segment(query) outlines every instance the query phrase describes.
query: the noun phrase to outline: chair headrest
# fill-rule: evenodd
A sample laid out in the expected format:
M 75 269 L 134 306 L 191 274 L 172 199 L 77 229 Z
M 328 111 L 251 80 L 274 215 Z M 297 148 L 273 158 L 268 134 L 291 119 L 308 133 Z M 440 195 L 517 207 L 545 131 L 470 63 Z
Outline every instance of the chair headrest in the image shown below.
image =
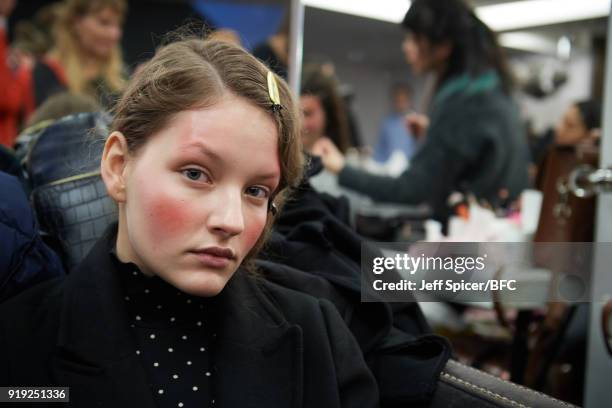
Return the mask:
M 46 127 L 35 142 L 31 146 L 26 165 L 32 187 L 34 188 L 73 176 L 98 170 L 101 156 L 111 120 L 109 114 L 96 112 L 98 113 L 81 113 L 65 117 Z

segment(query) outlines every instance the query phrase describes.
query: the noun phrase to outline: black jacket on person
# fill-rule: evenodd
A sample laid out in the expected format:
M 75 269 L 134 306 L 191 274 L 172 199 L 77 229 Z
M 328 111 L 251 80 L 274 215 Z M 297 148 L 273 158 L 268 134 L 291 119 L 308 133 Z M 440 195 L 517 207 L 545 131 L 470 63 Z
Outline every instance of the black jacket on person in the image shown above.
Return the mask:
M 54 95 L 64 92 L 69 91 L 65 70 L 61 63 L 54 59 L 44 58 L 36 62 L 32 70 L 30 87 L 29 91 L 36 108 L 40 107 L 45 101 Z M 102 77 L 93 79 L 86 84 L 82 93 L 90 96 L 105 109 L 111 109 L 114 105 L 118 97 L 118 93 L 112 90 Z
M 444 338 L 432 334 L 416 302 L 412 301 L 391 303 L 362 301 L 361 246 L 366 242 L 348 224 L 348 202 L 316 191 L 308 184 L 308 177 L 318 172 L 321 167 L 320 161 L 312 157 L 304 181 L 280 213 L 274 224 L 274 230 L 257 264 L 265 278 L 279 284 L 332 302 L 357 340 L 367 363 L 376 378 L 380 394 L 381 406 L 385 408 L 403 408 L 428 402 L 436 389 L 442 369 L 450 357 L 451 351 L 450 346 Z M 408 301 L 411 294 L 405 293 Z
M 500 205 L 500 191 L 506 190 L 504 201 L 509 202 L 517 198 L 521 191 L 528 186 L 527 170 L 529 159 L 526 136 L 520 120 L 519 113 L 511 98 L 502 89 L 498 76 L 491 70 L 474 79 L 466 75 L 448 80 L 436 94 L 432 106 L 429 128 L 424 142 L 411 161 L 410 167 L 397 178 L 375 175 L 347 166 L 339 173 L 339 184 L 367 195 L 376 201 L 409 204 L 427 203 L 431 206 L 435 218 L 442 222 L 446 221 L 450 213 L 447 203 L 448 198 L 454 191 L 473 194 L 477 199 L 484 199 L 494 206 Z
M 64 269 L 57 254 L 44 243 L 39 232 L 39 228 L 27 198 L 26 194 L 17 178 L 0 171 L 0 190 L 2 194 L 0 201 L 0 303 L 41 282 L 64 275 Z
M 376 383 L 365 363 L 358 345 L 331 303 L 259 279 L 253 278 L 240 269 L 215 301 L 215 314 L 219 316 L 218 347 L 213 351 L 214 371 L 213 390 L 217 407 L 378 407 L 378 393 Z M 93 249 L 81 265 L 64 280 L 52 280 L 28 290 L 0 307 L 0 386 L 70 386 L 70 407 L 155 407 L 155 402 L 131 333 L 116 270 L 110 252 L 115 235 L 109 232 Z

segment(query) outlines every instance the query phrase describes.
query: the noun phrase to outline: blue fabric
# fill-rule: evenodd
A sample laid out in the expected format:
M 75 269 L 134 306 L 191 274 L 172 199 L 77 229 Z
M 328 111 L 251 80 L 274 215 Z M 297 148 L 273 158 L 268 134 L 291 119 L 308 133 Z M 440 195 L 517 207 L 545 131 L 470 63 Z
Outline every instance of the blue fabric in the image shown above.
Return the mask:
M 238 32 L 245 48 L 251 50 L 258 44 L 263 42 L 277 31 L 282 20 L 284 11 L 282 6 L 249 4 L 240 4 L 206 0 L 197 0 L 192 3 L 195 10 L 212 21 L 216 27 L 231 29 Z
M 0 190 L 2 194 L 0 201 L 0 303 L 35 284 L 64 274 L 62 265 L 57 255 L 48 247 L 41 240 L 31 207 L 20 183 L 16 178 L 0 171 Z
M 383 163 L 387 161 L 395 150 L 401 150 L 409 161 L 417 149 L 417 142 L 405 125 L 405 116 L 402 114 L 394 114 L 387 117 L 382 124 L 380 134 L 374 153 L 373 158 L 378 162 Z

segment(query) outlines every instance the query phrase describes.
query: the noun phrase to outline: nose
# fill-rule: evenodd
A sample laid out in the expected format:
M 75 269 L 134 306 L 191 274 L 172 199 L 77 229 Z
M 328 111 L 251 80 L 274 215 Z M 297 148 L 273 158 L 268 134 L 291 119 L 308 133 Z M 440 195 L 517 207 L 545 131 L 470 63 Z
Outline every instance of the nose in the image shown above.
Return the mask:
M 214 234 L 219 236 L 223 239 L 227 239 L 239 234 L 243 231 L 245 226 L 242 202 L 242 196 L 241 192 L 228 191 L 225 194 L 221 194 L 213 200 L 211 199 L 213 207 L 208 218 L 208 229 Z

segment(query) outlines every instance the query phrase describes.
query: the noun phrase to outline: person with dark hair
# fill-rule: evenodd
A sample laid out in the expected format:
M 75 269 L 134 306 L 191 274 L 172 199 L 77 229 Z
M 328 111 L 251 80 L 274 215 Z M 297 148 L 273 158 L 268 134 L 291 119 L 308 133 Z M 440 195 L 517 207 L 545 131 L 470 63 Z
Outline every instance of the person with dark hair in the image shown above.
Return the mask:
M 303 116 L 303 125 L 302 140 L 305 150 L 310 151 L 317 140 L 322 137 L 328 137 L 342 153 L 346 153 L 350 145 L 349 127 L 346 107 L 340 94 L 337 82 L 333 76 L 325 73 L 321 65 L 313 64 L 304 68 L 300 100 Z
M 555 129 L 555 143 L 558 145 L 563 145 L 567 146 L 582 143 L 594 142 L 599 139 L 601 132 L 601 107 L 599 103 L 589 100 L 585 100 L 573 104 L 569 106 L 560 122 L 557 125 Z
M 435 219 L 445 222 L 451 211 L 447 203 L 449 195 L 455 191 L 472 194 L 478 198 L 487 200 L 494 206 L 503 201 L 510 202 L 527 186 L 527 146 L 518 111 L 510 95 L 512 83 L 500 48 L 491 30 L 460 0 L 414 0 L 402 23 L 408 34 L 403 46 L 407 59 L 416 73 L 434 73 L 437 81 L 429 119 L 421 117 L 414 121 L 417 135 L 426 130 L 424 143 L 413 159 L 409 168 L 397 178 L 372 175 L 346 165 L 342 155 L 329 140 L 320 139 L 312 151 L 321 156 L 326 169 L 339 174 L 339 184 L 363 193 L 378 201 L 409 204 L 428 203 L 432 208 Z
M 595 100 L 583 100 L 571 104 L 566 110 L 554 128 L 548 129 L 542 136 L 535 138 L 531 146 L 531 154 L 533 161 L 531 171 L 533 182 L 536 188 L 542 189 L 546 173 L 551 161 L 567 163 L 569 158 L 558 159 L 558 156 L 567 156 L 575 160 L 575 155 L 582 156 L 588 151 L 598 153 L 598 145 L 601 134 L 601 105 Z

